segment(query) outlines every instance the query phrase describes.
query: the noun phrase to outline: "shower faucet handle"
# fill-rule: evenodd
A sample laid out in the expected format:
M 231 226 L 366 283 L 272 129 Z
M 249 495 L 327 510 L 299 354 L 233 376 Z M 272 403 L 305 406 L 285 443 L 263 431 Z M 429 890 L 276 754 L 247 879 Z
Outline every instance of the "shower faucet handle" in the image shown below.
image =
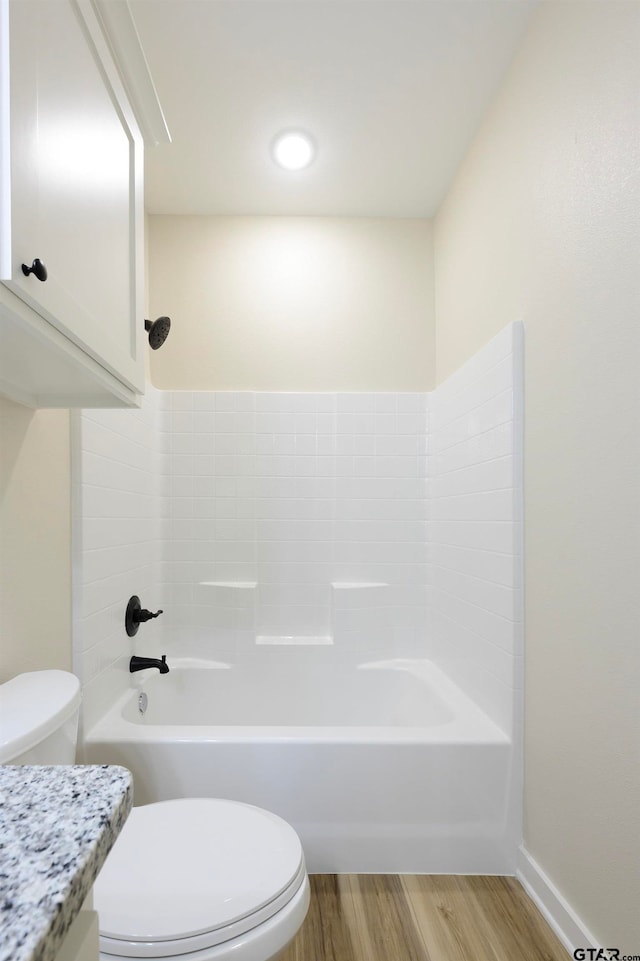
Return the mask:
M 127 635 L 133 637 L 137 632 L 140 624 L 152 619 L 157 618 L 164 611 L 160 609 L 154 613 L 146 609 L 142 608 L 139 597 L 135 595 L 129 599 L 125 614 L 125 626 Z
M 151 619 L 156 618 L 164 611 L 161 609 L 154 613 L 146 609 L 141 609 L 134 612 L 133 616 L 134 622 L 145 622 Z

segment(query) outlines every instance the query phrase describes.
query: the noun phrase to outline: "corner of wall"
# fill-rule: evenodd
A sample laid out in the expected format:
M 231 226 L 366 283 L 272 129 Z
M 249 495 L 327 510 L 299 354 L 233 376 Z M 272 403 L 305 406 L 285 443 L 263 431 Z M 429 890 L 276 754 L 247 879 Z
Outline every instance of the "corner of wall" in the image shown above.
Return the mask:
M 71 613 L 70 609 L 71 567 L 69 534 L 70 528 L 70 458 L 69 415 L 67 410 L 32 410 L 0 398 L 0 490 L 2 499 L 0 513 L 0 540 L 2 547 L 0 574 L 1 648 L 0 679 L 8 679 L 21 672 L 48 668 L 69 669 L 71 662 Z

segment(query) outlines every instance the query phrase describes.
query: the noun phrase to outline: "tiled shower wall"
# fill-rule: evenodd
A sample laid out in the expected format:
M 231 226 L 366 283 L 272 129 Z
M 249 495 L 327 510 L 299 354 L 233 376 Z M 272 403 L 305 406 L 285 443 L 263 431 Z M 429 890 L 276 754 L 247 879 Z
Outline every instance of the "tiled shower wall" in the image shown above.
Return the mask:
M 450 676 L 504 729 L 512 732 L 517 699 L 513 692 L 521 687 L 523 624 L 522 599 L 522 464 L 523 332 L 521 324 L 510 324 L 431 394 L 430 475 L 430 536 L 432 552 L 431 633 L 435 649 L 433 656 Z
M 359 394 L 169 392 L 165 416 L 169 502 L 169 517 L 164 559 L 167 643 L 174 654 L 226 658 L 254 652 L 256 643 L 274 645 L 334 643 L 337 654 L 354 657 L 413 656 L 424 647 L 427 625 L 426 455 L 427 436 L 427 394 Z
M 74 645 L 76 668 L 85 685 L 85 718 L 89 724 L 130 681 L 126 666 L 131 653 L 227 660 L 260 652 L 304 651 L 306 645 L 333 642 L 332 655 L 353 660 L 420 656 L 434 659 L 497 720 L 510 731 L 521 658 L 520 502 L 521 370 L 520 327 L 512 324 L 432 394 L 167 392 L 148 390 L 142 411 L 86 411 L 77 420 L 75 507 L 75 592 Z M 140 594 L 143 606 L 166 611 L 160 619 L 143 626 L 133 642 L 123 631 L 124 606 L 131 593 Z
M 129 684 L 128 661 L 132 651 L 131 639 L 125 633 L 124 618 L 127 601 L 132 594 L 139 595 L 143 604 L 155 610 L 161 605 L 160 562 L 162 553 L 163 465 L 160 426 L 160 392 L 149 388 L 140 410 L 90 410 L 72 412 L 73 512 L 73 647 L 74 669 L 83 683 L 83 724 L 89 727 Z

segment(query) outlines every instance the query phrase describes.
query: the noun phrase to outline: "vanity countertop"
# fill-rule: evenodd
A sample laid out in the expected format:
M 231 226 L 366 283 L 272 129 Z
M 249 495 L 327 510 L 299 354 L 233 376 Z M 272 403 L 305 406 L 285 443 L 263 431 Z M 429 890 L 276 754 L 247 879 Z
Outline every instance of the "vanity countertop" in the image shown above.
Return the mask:
M 92 886 L 132 807 L 132 776 L 127 769 L 116 766 L 40 766 L 0 765 L 0 961 L 53 961 L 70 927 Z

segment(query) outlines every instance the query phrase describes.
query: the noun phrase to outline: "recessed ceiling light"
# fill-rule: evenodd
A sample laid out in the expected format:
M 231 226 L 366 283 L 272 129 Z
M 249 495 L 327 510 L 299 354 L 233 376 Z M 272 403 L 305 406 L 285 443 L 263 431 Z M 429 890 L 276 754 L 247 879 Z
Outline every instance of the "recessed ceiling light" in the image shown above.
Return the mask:
M 300 170 L 306 167 L 313 161 L 315 154 L 315 145 L 310 136 L 300 131 L 287 131 L 277 136 L 273 144 L 272 152 L 274 159 L 278 165 L 287 170 L 293 171 Z

